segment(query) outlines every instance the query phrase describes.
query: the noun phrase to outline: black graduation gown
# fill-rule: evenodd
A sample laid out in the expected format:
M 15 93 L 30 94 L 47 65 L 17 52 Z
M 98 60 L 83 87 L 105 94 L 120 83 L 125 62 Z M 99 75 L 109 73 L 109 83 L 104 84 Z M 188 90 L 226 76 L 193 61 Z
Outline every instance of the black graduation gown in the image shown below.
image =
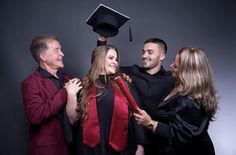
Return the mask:
M 79 124 L 76 135 L 77 139 L 76 149 L 77 155 L 134 155 L 135 153 L 137 144 L 141 144 L 146 143 L 145 134 L 144 128 L 138 125 L 134 119 L 134 117 L 130 116 L 128 122 L 128 144 L 127 149 L 121 152 L 116 152 L 109 144 L 109 138 L 111 123 L 114 104 L 114 93 L 112 88 L 109 84 L 106 89 L 106 93 L 105 94 L 102 98 L 98 99 L 97 100 L 97 108 L 98 116 L 100 127 L 100 134 L 101 140 L 99 145 L 94 148 L 91 148 L 83 144 L 83 130 L 81 126 Z M 137 95 L 135 95 L 134 88 L 133 90 L 131 86 L 131 92 L 134 96 L 137 101 L 138 101 Z
M 156 144 L 155 154 L 168 155 L 213 155 L 215 154 L 213 145 L 211 139 L 208 134 L 207 130 L 209 125 L 209 119 L 206 113 L 203 109 L 198 102 L 192 100 L 187 97 L 176 94 L 176 95 L 163 102 L 159 105 L 154 118 L 153 119 L 158 121 L 158 125 L 155 132 L 156 137 L 159 141 Z

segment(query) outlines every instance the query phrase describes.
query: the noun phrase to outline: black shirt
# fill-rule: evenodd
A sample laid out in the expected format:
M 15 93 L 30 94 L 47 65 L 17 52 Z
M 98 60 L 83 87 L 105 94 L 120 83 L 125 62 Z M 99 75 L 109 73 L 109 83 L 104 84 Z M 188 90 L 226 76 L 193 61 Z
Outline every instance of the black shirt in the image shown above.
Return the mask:
M 159 104 L 170 92 L 174 87 L 175 85 L 175 80 L 171 75 L 170 71 L 165 71 L 163 67 L 156 73 L 152 75 L 148 73 L 147 73 L 145 69 L 136 65 L 132 65 L 134 66 L 125 67 L 121 67 L 121 72 L 123 72 L 130 76 L 132 76 L 131 77 L 139 95 L 141 101 L 142 107 L 152 118 L 155 117 L 156 109 Z

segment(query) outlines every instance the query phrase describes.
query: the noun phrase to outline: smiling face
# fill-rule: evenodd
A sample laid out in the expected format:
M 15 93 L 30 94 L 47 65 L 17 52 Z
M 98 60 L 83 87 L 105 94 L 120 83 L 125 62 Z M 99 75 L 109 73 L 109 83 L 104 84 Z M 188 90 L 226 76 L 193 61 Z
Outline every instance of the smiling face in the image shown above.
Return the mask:
M 111 74 L 115 74 L 117 72 L 118 68 L 118 59 L 117 52 L 113 49 L 109 49 L 106 54 L 104 67 L 104 71 L 102 71 L 102 74 L 110 75 Z
M 40 54 L 41 62 L 45 68 L 49 69 L 50 70 L 59 70 L 57 69 L 62 68 L 64 67 L 63 60 L 64 55 L 62 51 L 61 52 L 61 47 L 58 41 L 54 40 L 49 40 L 47 43 L 47 45 L 48 49 Z
M 164 60 L 165 56 L 163 49 L 161 48 L 159 44 L 153 43 L 148 43 L 144 44 L 144 47 L 142 51 L 142 58 L 143 66 L 147 71 L 148 73 L 153 74 L 157 72 L 160 69 L 162 60 Z

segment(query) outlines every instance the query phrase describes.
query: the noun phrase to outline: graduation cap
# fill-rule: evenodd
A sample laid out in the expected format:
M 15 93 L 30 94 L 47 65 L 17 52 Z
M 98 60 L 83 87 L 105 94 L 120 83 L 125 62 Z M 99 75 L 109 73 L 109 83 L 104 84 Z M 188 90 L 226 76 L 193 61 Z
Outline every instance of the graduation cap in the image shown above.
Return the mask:
M 112 37 L 118 34 L 119 30 L 119 29 L 124 23 L 130 19 L 129 17 L 107 6 L 102 4 L 100 4 L 93 12 L 88 18 L 86 21 L 87 24 L 93 27 L 93 31 L 104 36 L 108 37 Z

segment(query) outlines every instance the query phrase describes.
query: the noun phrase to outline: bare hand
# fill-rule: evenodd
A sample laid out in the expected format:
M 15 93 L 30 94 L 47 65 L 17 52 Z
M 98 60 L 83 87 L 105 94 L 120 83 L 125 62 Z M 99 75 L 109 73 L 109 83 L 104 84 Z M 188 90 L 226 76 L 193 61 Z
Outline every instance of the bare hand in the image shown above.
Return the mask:
M 132 81 L 131 77 L 124 73 L 121 74 L 121 76 L 126 80 L 124 81 L 128 81 L 130 84 Z
M 140 109 L 141 108 L 138 108 L 139 114 L 137 113 L 132 114 L 134 115 L 135 119 L 137 121 L 137 125 L 138 124 L 142 126 L 147 126 L 151 120 L 151 118 L 145 111 Z
M 104 36 L 100 34 L 98 34 L 98 40 L 101 41 L 107 41 L 107 37 Z
M 135 155 L 144 155 L 145 153 L 144 154 L 144 149 L 142 145 L 138 145 L 137 148 Z
M 64 86 L 67 91 L 67 93 L 71 95 L 75 95 L 80 91 L 82 87 L 80 79 L 76 78 L 74 78 L 70 80 L 66 83 L 65 82 L 65 86 Z

